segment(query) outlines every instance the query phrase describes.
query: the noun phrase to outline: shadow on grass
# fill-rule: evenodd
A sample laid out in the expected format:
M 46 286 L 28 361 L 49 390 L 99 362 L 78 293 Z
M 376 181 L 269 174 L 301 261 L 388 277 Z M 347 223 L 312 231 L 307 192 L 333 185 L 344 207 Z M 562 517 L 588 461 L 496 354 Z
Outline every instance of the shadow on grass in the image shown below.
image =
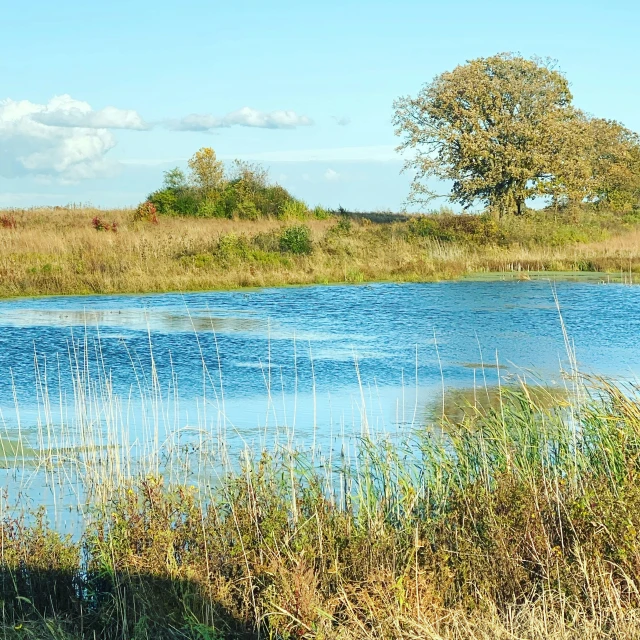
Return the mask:
M 188 580 L 178 580 L 146 574 L 83 574 L 71 571 L 32 569 L 24 562 L 17 570 L 10 570 L 5 567 L 0 569 L 0 597 L 2 609 L 0 632 L 6 638 L 20 637 L 122 640 L 150 638 L 157 640 L 182 638 L 186 639 L 217 640 L 227 639 L 250 640 L 259 637 L 251 621 L 241 620 L 221 603 L 207 597 L 200 585 Z

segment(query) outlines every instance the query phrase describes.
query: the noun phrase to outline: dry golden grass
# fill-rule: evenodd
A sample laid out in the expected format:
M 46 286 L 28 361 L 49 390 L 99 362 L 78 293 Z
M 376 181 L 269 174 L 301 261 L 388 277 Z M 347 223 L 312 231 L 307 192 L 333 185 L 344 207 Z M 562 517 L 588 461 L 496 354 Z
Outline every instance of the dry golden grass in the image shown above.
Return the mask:
M 276 248 L 256 248 L 256 235 L 272 241 L 284 226 L 301 222 L 273 220 L 254 221 L 186 218 L 161 218 L 158 225 L 133 222 L 133 211 L 49 208 L 3 212 L 16 223 L 0 227 L 0 296 L 185 291 L 279 285 L 375 281 L 425 281 L 458 277 L 472 273 L 546 271 L 598 271 L 627 276 L 640 270 L 640 230 L 623 228 L 593 242 L 567 240 L 549 247 L 536 242 L 491 244 L 466 243 L 411 236 L 409 222 L 375 222 L 355 217 L 348 229 L 339 229 L 336 218 L 303 221 L 311 228 L 314 249 L 310 255 L 283 254 Z M 119 224 L 117 233 L 94 230 L 91 221 L 96 215 L 106 222 Z M 241 240 L 238 247 L 221 251 L 220 240 L 230 235 Z

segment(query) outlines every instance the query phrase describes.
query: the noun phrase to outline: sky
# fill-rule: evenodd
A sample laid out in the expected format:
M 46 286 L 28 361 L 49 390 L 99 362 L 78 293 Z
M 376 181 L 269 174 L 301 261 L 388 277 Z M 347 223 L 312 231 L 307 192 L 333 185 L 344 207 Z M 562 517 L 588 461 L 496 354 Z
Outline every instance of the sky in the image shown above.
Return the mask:
M 270 177 L 310 204 L 364 211 L 399 210 L 408 195 L 410 177 L 403 173 L 392 124 L 394 99 L 415 93 L 436 75 L 476 57 L 508 52 L 556 58 L 570 81 L 575 105 L 591 114 L 618 120 L 640 132 L 640 4 L 631 0 L 553 2 L 389 0 L 257 1 L 230 2 L 186 0 L 176 3 L 142 0 L 112 0 L 105 2 L 32 0 L 3 4 L 0 31 L 0 208 L 85 203 L 103 207 L 136 205 L 161 184 L 164 171 L 176 166 L 185 168 L 187 159 L 200 147 L 212 146 L 220 158 L 254 160 L 269 168 Z

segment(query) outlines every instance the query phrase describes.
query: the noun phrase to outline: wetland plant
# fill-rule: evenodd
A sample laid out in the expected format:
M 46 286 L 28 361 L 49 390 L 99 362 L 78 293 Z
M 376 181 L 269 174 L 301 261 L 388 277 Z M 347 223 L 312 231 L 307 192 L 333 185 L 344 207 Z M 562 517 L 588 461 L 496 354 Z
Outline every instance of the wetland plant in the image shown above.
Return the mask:
M 177 433 L 162 442 L 152 424 L 165 413 L 156 390 L 150 389 L 148 436 L 134 459 L 107 378 L 90 383 L 79 370 L 75 388 L 81 439 L 76 447 L 68 446 L 70 426 L 58 434 L 44 424 L 37 464 L 61 494 L 75 491 L 84 525 L 70 537 L 60 534 L 41 509 L 31 514 L 29 503 L 3 496 L 1 568 L 4 637 L 124 638 L 460 638 L 633 638 L 640 621 L 640 403 L 635 389 L 573 377 L 573 387 L 563 394 L 525 385 L 487 392 L 487 400 L 458 413 L 449 411 L 431 424 L 418 424 L 394 437 L 370 435 L 342 443 L 338 453 L 297 450 L 288 445 L 259 450 L 244 449 L 234 462 L 224 443 L 202 424 L 196 441 L 176 446 Z M 32 474 L 15 455 L 13 474 Z

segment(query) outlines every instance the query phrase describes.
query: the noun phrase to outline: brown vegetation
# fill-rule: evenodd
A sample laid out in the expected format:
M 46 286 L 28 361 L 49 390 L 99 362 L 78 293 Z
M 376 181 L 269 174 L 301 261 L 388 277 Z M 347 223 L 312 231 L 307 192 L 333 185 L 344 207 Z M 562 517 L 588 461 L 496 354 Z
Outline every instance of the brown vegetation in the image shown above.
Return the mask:
M 435 215 L 416 219 L 388 216 L 330 216 L 326 219 L 306 218 L 243 220 L 234 219 L 161 217 L 159 224 L 151 224 L 131 210 L 106 211 L 83 209 L 13 210 L 2 215 L 12 222 L 0 228 L 0 296 L 201 290 L 280 285 L 380 281 L 424 281 L 459 277 L 473 273 L 547 271 L 589 271 L 631 276 L 640 270 L 640 234 L 635 216 L 620 217 L 599 212 L 572 214 L 530 213 L 519 218 L 509 217 L 496 221 L 486 216 Z M 109 228 L 118 233 L 97 233 L 95 220 L 109 220 Z M 300 240 L 308 228 L 309 244 L 286 245 L 294 237 Z M 283 234 L 291 236 L 283 242 Z

